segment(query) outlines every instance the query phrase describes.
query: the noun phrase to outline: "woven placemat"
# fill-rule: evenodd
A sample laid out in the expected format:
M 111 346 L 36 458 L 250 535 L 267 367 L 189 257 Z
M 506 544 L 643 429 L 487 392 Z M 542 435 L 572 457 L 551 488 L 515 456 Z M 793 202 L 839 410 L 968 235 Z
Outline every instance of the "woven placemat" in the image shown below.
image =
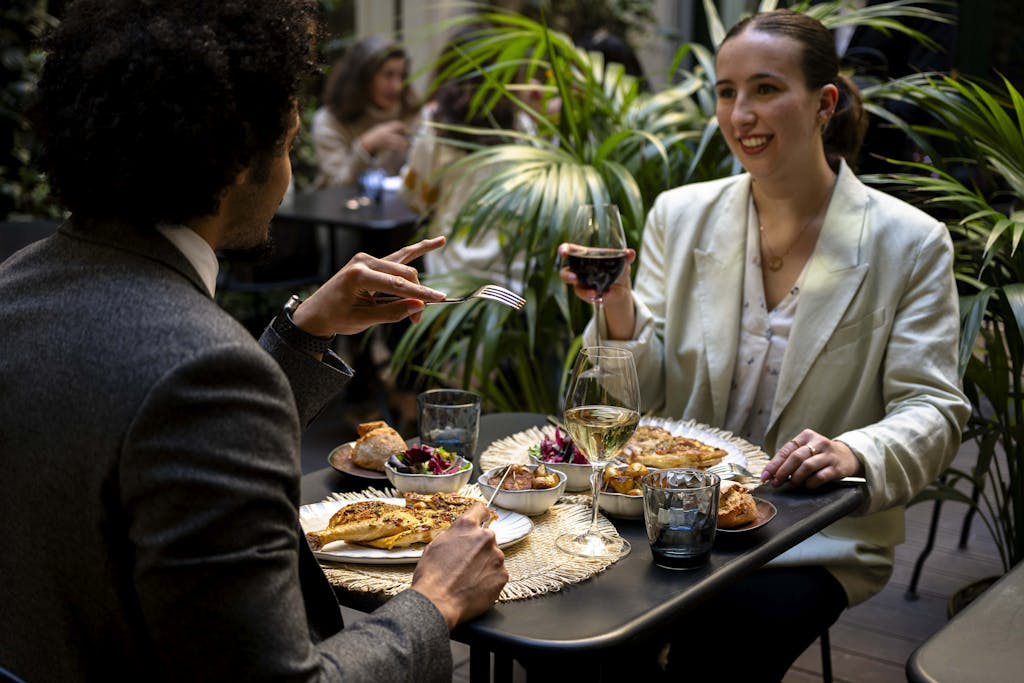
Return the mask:
M 584 558 L 566 554 L 555 546 L 555 538 L 566 532 L 581 532 L 589 526 L 592 513 L 589 504 L 579 504 L 577 496 L 568 496 L 561 499 L 544 514 L 531 518 L 535 526 L 526 538 L 504 550 L 509 579 L 498 599 L 499 603 L 519 600 L 557 591 L 569 585 L 583 581 L 607 568 L 619 558 Z M 351 590 L 394 595 L 410 587 L 414 565 L 369 565 L 327 562 L 321 559 L 320 564 L 332 584 Z M 401 497 L 400 493 L 390 487 L 382 490 L 371 488 L 358 492 L 333 494 L 328 500 L 353 501 L 371 498 Z M 608 520 L 599 514 L 597 522 L 602 533 L 618 537 L 618 533 Z M 474 483 L 461 489 L 460 495 L 481 497 L 481 491 Z

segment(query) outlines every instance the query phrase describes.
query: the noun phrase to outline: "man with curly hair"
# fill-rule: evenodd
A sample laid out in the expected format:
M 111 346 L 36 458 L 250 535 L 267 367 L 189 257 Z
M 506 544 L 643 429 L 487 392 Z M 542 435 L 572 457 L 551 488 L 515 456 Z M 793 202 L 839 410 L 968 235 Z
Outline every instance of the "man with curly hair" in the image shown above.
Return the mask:
M 451 680 L 449 628 L 489 608 L 508 576 L 491 531 L 480 528 L 487 512 L 478 505 L 426 549 L 410 589 L 343 631 L 339 607 L 299 528 L 300 430 L 352 374 L 329 347 L 332 335 L 356 333 L 373 324 L 418 317 L 425 303 L 444 295 L 421 285 L 409 261 L 440 246 L 444 240 L 422 241 L 381 259 L 359 254 L 305 302 L 291 301 L 257 341 L 213 302 L 218 248 L 248 248 L 266 241 L 270 222 L 291 178 L 287 150 L 298 129 L 297 98 L 302 78 L 311 70 L 318 24 L 310 0 L 78 0 L 49 39 L 47 59 L 39 85 L 37 117 L 49 179 L 71 216 L 55 235 L 12 256 L 0 268 L 0 454 L 3 464 L 0 540 L 0 599 L 5 625 L 0 631 L 0 674 L 41 681 L 108 680 Z M 374 304 L 375 290 L 406 297 L 392 304 Z

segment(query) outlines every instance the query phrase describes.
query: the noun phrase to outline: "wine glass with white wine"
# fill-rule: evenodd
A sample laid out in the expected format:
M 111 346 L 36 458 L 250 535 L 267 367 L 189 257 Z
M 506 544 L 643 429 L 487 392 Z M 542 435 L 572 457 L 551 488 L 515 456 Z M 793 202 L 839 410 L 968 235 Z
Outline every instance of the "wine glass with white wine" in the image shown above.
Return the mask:
M 617 557 L 629 551 L 629 543 L 620 537 L 601 534 L 597 522 L 600 490 L 604 468 L 634 433 L 640 417 L 640 390 L 634 359 L 630 350 L 614 347 L 593 346 L 583 348 L 575 362 L 565 402 L 563 420 L 576 445 L 589 460 L 593 468 L 592 478 L 593 510 L 590 526 L 584 534 L 570 533 L 564 534 L 556 539 L 556 545 L 562 550 L 575 555 L 590 557 Z
M 599 344 L 601 331 L 601 316 L 604 295 L 626 268 L 627 256 L 627 244 L 618 208 L 613 204 L 587 204 L 579 206 L 569 239 L 570 245 L 567 253 L 568 267 L 577 277 L 579 286 L 595 290 L 594 308 L 596 332 Z

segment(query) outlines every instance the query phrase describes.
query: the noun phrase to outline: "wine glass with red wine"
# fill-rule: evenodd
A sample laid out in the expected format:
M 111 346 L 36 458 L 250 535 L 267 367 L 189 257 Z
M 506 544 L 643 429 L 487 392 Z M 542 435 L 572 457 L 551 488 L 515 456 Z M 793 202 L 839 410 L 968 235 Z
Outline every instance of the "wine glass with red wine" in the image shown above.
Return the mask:
M 627 244 L 618 209 L 615 204 L 587 204 L 579 207 L 569 240 L 570 246 L 567 255 L 569 269 L 577 276 L 579 286 L 597 291 L 594 306 L 597 335 L 600 343 L 600 318 L 604 295 L 625 269 L 627 260 L 626 251 Z

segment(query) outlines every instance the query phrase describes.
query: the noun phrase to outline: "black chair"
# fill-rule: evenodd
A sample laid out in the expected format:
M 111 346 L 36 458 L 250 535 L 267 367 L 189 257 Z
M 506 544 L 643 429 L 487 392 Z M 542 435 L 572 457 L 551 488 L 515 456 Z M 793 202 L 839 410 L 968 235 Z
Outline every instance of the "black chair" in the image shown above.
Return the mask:
M 273 249 L 266 257 L 258 261 L 248 261 L 238 258 L 239 253 L 223 252 L 217 285 L 218 290 L 255 293 L 284 289 L 292 289 L 321 284 L 329 277 L 327 256 L 321 248 L 316 229 L 308 225 L 274 218 L 270 231 Z
M 0 666 L 0 681 L 7 683 L 25 683 L 25 681 L 8 670 L 2 666 Z
M 24 221 L 12 220 L 0 222 L 0 261 L 4 260 L 17 251 L 34 242 L 49 236 L 54 233 L 59 225 L 56 221 L 45 219 L 33 219 Z
M 831 659 L 829 630 L 827 627 L 822 633 L 819 638 L 821 651 L 822 673 L 823 683 L 832 683 L 833 679 Z
M 270 230 L 273 247 L 271 251 L 257 255 L 250 251 L 235 252 L 225 251 L 218 253 L 220 264 L 217 281 L 217 302 L 257 338 L 273 316 L 280 310 L 288 296 L 322 284 L 329 276 L 329 260 L 320 245 L 316 227 L 306 224 L 295 224 L 275 218 Z
M 924 564 L 933 549 L 943 503 L 942 499 L 936 499 L 934 504 L 925 546 L 921 551 L 915 563 L 910 582 L 904 596 L 906 600 L 913 601 L 918 599 L 917 588 Z M 962 523 L 958 545 L 959 549 L 966 549 L 973 517 L 976 511 L 974 507 L 969 507 Z M 981 491 L 978 487 L 973 486 L 971 496 L 972 502 L 976 504 L 979 499 Z M 946 483 L 946 475 L 942 474 L 938 481 Z

